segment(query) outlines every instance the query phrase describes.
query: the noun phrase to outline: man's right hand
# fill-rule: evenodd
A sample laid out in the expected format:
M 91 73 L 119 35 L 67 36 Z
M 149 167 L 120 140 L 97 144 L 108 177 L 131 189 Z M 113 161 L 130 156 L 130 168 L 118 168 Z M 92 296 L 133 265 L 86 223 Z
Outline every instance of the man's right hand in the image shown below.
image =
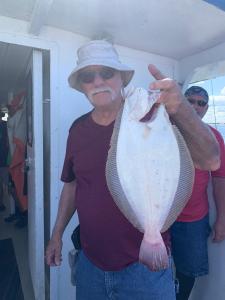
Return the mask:
M 62 239 L 57 239 L 51 238 L 46 249 L 46 257 L 45 255 L 47 265 L 52 266 L 57 266 L 61 265 L 62 257 L 61 250 L 62 252 Z

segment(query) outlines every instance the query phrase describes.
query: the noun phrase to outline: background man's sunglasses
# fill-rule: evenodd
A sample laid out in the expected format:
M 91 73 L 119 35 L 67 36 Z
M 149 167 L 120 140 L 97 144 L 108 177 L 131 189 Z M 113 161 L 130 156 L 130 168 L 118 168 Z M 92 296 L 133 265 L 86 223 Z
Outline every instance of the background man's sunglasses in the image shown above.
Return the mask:
M 192 103 L 193 105 L 197 103 L 197 105 L 201 107 L 205 107 L 207 104 L 207 102 L 203 100 L 196 100 L 188 98 L 187 99 L 191 105 Z
M 82 83 L 88 84 L 93 82 L 94 81 L 97 74 L 104 80 L 106 80 L 110 79 L 114 76 L 117 71 L 117 70 L 107 67 L 105 67 L 98 71 L 83 71 L 79 72 L 78 76 L 78 80 L 81 84 Z

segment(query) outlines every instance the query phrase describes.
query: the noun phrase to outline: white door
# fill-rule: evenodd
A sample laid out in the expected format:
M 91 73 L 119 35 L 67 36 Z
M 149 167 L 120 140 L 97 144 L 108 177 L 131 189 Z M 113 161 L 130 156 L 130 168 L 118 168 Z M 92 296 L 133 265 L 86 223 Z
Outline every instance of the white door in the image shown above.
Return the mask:
M 32 281 L 35 295 L 35 299 L 41 300 L 45 300 L 44 259 L 44 233 L 43 194 L 43 111 L 42 107 L 43 103 L 43 93 L 42 52 L 39 50 L 33 49 L 27 75 L 27 83 L 28 81 L 27 91 L 28 95 L 27 100 L 27 117 L 28 133 L 27 156 L 27 163 L 29 170 L 27 174 L 28 178 L 28 228 L 29 250 L 29 263 Z

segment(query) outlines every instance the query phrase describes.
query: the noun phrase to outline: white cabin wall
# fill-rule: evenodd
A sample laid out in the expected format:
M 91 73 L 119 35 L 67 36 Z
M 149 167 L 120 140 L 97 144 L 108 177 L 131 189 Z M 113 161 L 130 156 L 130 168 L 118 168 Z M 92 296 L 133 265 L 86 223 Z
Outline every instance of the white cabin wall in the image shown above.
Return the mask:
M 179 61 L 179 80 L 182 82 L 191 77 L 195 68 L 203 66 L 217 62 L 225 60 L 225 42 L 218 45 L 217 46 L 201 52 L 197 54 L 187 57 Z
M 76 51 L 88 38 L 58 29 L 48 27 L 44 27 L 38 37 L 27 34 L 28 23 L 14 19 L 4 17 L 0 17 L 0 41 L 6 35 L 8 40 L 31 46 L 41 48 L 41 45 L 48 47 L 49 43 L 54 44 L 54 54 L 56 58 L 55 74 L 49 76 L 53 76 L 56 82 L 57 90 L 51 98 L 52 125 L 51 132 L 51 136 L 53 136 L 51 154 L 54 159 L 54 166 L 51 166 L 51 174 L 56 180 L 51 187 L 51 228 L 56 217 L 59 196 L 62 186 L 60 181 L 60 177 L 65 151 L 67 136 L 69 128 L 74 119 L 85 113 L 92 108 L 86 98 L 80 93 L 72 89 L 68 85 L 67 80 L 68 76 L 76 64 Z M 159 67 L 161 71 L 165 73 L 168 77 L 178 78 L 178 64 L 176 60 L 171 59 L 153 54 L 135 50 L 120 46 L 116 46 L 121 57 L 121 61 L 135 68 L 136 72 L 132 81 L 132 85 L 148 88 L 149 83 L 153 80 L 149 74 L 147 68 L 148 63 L 152 63 Z M 70 238 L 71 233 L 77 222 L 75 218 L 70 223 L 64 235 L 63 244 L 63 260 L 61 268 L 51 268 L 51 299 L 57 300 L 66 299 L 75 299 L 75 290 L 70 283 L 70 272 L 67 259 L 68 251 L 73 247 Z

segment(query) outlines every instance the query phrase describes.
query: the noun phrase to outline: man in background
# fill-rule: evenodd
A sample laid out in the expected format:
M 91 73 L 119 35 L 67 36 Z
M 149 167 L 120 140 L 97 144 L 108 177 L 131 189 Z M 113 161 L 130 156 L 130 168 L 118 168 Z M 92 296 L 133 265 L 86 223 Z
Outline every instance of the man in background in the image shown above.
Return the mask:
M 6 208 L 4 204 L 4 187 L 5 189 L 8 183 L 8 159 L 9 147 L 8 140 L 7 127 L 7 123 L 2 119 L 5 115 L 5 113 L 1 112 L 0 113 L 0 212 L 5 210 Z
M 28 201 L 26 193 L 26 179 L 24 169 L 25 164 L 26 142 L 26 95 L 25 91 L 21 91 L 21 92 L 15 95 L 8 105 L 8 109 L 9 117 L 7 122 L 8 130 L 9 143 L 10 153 L 10 163 L 9 168 L 10 178 L 9 191 L 15 203 L 11 203 L 11 208 L 10 215 L 3 220 L 8 223 L 16 221 L 15 228 L 21 228 L 26 227 L 28 222 Z
M 196 277 L 202 276 L 208 274 L 208 253 L 207 240 L 211 230 L 209 223 L 209 206 L 208 202 L 207 189 L 210 177 L 212 178 L 212 184 L 217 213 L 216 221 L 212 229 L 212 240 L 216 243 L 223 241 L 225 238 L 225 150 L 224 141 L 220 133 L 214 128 L 209 126 L 218 141 L 220 148 L 221 164 L 219 169 L 211 172 L 195 168 L 195 180 L 192 194 L 186 206 L 177 220 L 172 226 L 171 230 L 172 240 L 172 252 L 176 268 L 176 276 L 179 282 L 179 291 L 177 295 L 177 300 L 187 300 L 193 287 Z M 185 91 L 185 97 L 195 110 L 201 120 L 207 112 L 209 97 L 207 91 L 198 86 L 193 86 Z

